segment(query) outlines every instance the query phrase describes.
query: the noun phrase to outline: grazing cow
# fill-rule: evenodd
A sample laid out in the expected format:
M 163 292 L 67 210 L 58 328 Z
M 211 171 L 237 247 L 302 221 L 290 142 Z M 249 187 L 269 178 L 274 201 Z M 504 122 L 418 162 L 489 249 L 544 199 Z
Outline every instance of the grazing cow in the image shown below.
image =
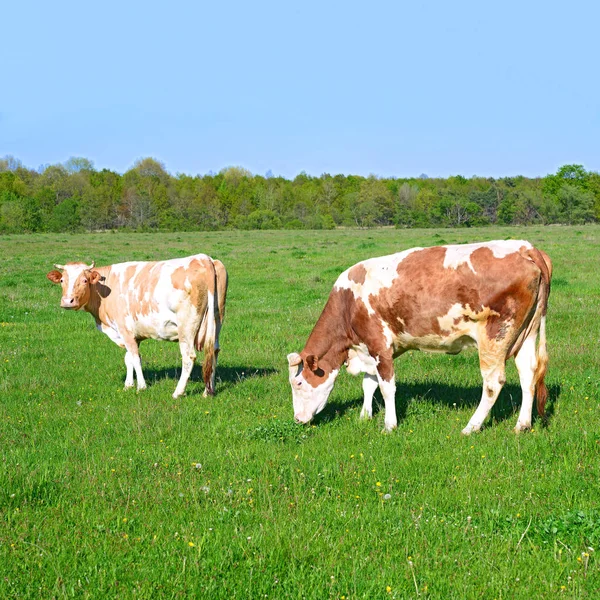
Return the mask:
M 522 404 L 515 431 L 530 429 L 533 398 L 537 396 L 537 411 L 543 418 L 547 392 L 544 382 L 547 365 L 545 323 L 552 267 L 549 257 L 526 241 L 510 240 L 426 248 L 414 248 L 393 255 L 361 261 L 341 274 L 335 284 L 325 307 L 302 352 L 287 355 L 295 418 L 298 422 L 307 423 L 324 407 L 343 363 L 351 374 L 365 373 L 363 381 L 364 401 L 361 418 L 371 418 L 373 393 L 379 387 L 385 403 L 385 429 L 390 430 L 396 427 L 394 359 L 410 349 L 455 354 L 473 344 L 478 347 L 483 386 L 481 402 L 462 433 L 469 434 L 480 429 L 505 382 L 505 362 L 514 355 L 522 389 Z M 536 339 L 539 332 L 539 344 L 536 351 Z
M 135 370 L 138 391 L 146 387 L 139 354 L 139 342 L 145 339 L 178 341 L 182 357 L 182 373 L 173 397 L 177 398 L 183 394 L 194 364 L 196 353 L 204 348 L 203 378 L 205 383 L 204 395 L 214 395 L 216 366 L 219 349 L 219 333 L 224 316 L 227 287 L 227 273 L 223 264 L 202 253 L 191 257 L 155 262 L 128 262 L 101 267 L 75 262 L 64 265 L 54 265 L 56 269 L 46 274 L 49 280 L 62 285 L 61 307 L 76 310 L 82 309 L 92 314 L 98 328 L 119 346 L 126 349 L 125 362 L 127 371 L 124 388 L 133 387 Z

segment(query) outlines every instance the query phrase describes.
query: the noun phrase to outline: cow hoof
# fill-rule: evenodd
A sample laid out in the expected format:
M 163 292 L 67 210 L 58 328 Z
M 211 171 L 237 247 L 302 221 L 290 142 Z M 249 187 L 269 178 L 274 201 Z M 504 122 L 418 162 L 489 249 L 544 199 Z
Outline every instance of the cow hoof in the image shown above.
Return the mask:
M 372 413 L 371 413 L 364 408 L 361 411 L 360 415 L 360 419 L 366 420 L 372 418 Z
M 515 433 L 517 433 L 517 434 L 531 430 L 531 424 L 525 424 L 517 423 L 517 424 L 514 429 Z
M 147 386 L 144 384 L 145 385 L 138 386 L 137 389 L 138 392 L 145 390 Z
M 460 432 L 464 435 L 467 436 L 475 432 L 477 432 L 481 429 L 478 427 L 476 427 L 472 425 L 468 425 Z
M 397 424 L 385 424 L 385 427 L 382 432 L 385 433 L 390 433 L 397 428 Z
M 124 388 L 122 389 L 127 390 L 131 389 L 135 386 L 134 385 L 132 382 L 131 384 L 125 383 Z

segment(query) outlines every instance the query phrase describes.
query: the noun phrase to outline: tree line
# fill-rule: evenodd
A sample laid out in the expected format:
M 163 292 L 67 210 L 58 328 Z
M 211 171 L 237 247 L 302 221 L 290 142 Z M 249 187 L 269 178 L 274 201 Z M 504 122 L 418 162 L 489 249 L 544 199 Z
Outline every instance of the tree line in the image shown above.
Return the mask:
M 538 178 L 520 176 L 497 178 L 452 176 L 447 178 L 430 178 L 425 175 L 413 178 L 390 178 L 324 174 L 317 177 L 302 172 L 293 179 L 270 175 L 254 175 L 241 167 L 228 167 L 216 174 L 198 175 L 170 174 L 161 162 L 152 158 L 139 159 L 124 175 L 107 169 L 97 170 L 87 158 L 74 157 L 62 164 L 46 165 L 36 170 L 25 167 L 17 158 L 7 156 L 0 160 L 0 233 L 93 231 L 121 229 L 140 230 L 295 229 L 330 229 L 339 226 L 370 227 L 394 225 L 398 227 L 465 227 L 492 224 L 578 224 L 600 220 L 600 173 L 587 171 L 582 165 L 564 165 L 554 174 Z

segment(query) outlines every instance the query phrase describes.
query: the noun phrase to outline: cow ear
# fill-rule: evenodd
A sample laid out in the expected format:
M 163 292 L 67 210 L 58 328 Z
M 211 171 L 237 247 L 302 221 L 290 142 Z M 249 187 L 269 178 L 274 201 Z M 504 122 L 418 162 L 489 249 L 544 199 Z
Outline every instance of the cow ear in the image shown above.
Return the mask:
M 308 355 L 305 360 L 307 368 L 311 371 L 314 372 L 318 369 L 318 357 L 315 355 Z
M 90 284 L 95 284 L 100 281 L 102 276 L 101 275 L 98 271 L 93 270 L 90 274 L 89 279 Z
M 54 271 L 50 271 L 47 275 L 47 277 L 51 282 L 56 283 L 60 283 L 62 278 L 62 274 L 61 272 L 57 270 L 52 270 Z

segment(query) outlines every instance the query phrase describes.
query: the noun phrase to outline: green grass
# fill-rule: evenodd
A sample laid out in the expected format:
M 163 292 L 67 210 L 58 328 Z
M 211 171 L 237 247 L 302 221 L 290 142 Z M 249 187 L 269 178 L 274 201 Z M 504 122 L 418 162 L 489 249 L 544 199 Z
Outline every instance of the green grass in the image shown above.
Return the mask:
M 600 226 L 401 231 L 249 232 L 8 236 L 0 238 L 0 598 L 411 598 L 598 598 L 600 538 L 600 399 L 598 373 L 600 361 Z M 301 350 L 338 274 L 356 261 L 416 246 L 511 237 L 526 238 L 549 253 L 556 265 L 548 319 L 550 424 L 518 437 L 513 431 L 521 398 L 516 369 L 510 361 L 507 384 L 484 431 L 468 438 L 459 435 L 480 398 L 481 383 L 475 351 L 453 357 L 410 353 L 396 361 L 398 430 L 383 435 L 383 411 L 378 393 L 374 421 L 360 422 L 361 379 L 341 373 L 326 409 L 310 428 L 294 425 L 285 354 Z M 96 331 L 91 316 L 59 309 L 60 290 L 44 278 L 53 263 L 79 259 L 103 264 L 127 260 L 165 259 L 204 251 L 224 261 L 231 277 L 215 398 L 205 399 L 198 366 L 183 398 L 172 400 L 180 365 L 178 345 L 147 341 L 141 347 L 148 390 L 122 391 L 125 374 L 122 350 Z

